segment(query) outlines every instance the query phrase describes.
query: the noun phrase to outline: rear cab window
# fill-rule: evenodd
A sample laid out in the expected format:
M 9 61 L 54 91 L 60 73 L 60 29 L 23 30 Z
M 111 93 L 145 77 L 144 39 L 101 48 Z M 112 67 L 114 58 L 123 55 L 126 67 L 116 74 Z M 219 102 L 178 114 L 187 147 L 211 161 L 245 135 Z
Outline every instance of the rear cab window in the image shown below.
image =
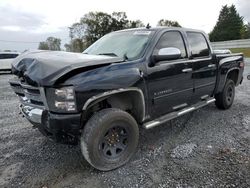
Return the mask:
M 187 38 L 190 45 L 192 56 L 194 58 L 202 58 L 209 57 L 210 55 L 210 50 L 207 41 L 205 37 L 202 33 L 196 32 L 187 32 Z

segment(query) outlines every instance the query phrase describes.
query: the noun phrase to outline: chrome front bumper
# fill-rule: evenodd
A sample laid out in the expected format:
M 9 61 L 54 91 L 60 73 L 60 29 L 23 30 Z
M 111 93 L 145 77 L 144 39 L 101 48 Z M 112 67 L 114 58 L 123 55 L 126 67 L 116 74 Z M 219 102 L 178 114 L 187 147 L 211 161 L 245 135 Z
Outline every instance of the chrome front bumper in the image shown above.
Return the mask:
M 22 104 L 20 105 L 20 109 L 23 115 L 31 122 L 41 124 L 42 122 L 42 116 L 43 110 L 41 109 L 29 106 L 26 106 Z
M 15 77 L 13 79 L 9 81 L 10 85 L 19 98 L 20 102 L 21 102 L 20 109 L 21 113 L 32 123 L 37 124 L 41 124 L 42 122 L 42 115 L 47 106 L 44 88 L 40 87 L 36 87 L 28 84 L 19 80 L 19 78 Z

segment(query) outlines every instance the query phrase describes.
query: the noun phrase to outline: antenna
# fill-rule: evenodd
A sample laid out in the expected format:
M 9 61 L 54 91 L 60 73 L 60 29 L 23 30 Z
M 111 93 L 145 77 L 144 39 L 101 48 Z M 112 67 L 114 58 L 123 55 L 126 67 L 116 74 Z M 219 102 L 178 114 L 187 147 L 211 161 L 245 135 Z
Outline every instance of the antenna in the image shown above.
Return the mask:
M 146 27 L 148 29 L 152 28 L 151 27 L 149 23 L 148 23 Z

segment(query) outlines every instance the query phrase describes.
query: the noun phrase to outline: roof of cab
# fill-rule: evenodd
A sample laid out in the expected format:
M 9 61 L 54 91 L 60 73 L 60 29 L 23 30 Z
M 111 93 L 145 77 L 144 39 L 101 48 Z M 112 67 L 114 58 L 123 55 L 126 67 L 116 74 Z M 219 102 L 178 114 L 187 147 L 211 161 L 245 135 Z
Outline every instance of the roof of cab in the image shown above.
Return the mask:
M 144 27 L 136 28 L 127 29 L 115 31 L 116 32 L 131 31 L 156 31 L 171 30 L 176 30 L 183 31 L 188 32 L 186 31 L 199 32 L 204 33 L 204 31 L 200 30 L 187 28 L 177 27 L 171 27 L 161 26 L 157 26 L 159 27 L 154 27 L 148 28 Z

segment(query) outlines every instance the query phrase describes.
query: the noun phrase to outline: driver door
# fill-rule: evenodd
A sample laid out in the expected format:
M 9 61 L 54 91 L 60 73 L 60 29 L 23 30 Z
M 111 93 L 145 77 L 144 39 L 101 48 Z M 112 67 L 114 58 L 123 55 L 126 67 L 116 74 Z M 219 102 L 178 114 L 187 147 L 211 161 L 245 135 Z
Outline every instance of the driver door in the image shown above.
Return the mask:
M 151 117 L 155 118 L 172 111 L 179 110 L 185 107 L 189 106 L 192 99 L 193 93 L 193 82 L 192 78 L 193 66 L 192 61 L 188 59 L 187 51 L 185 45 L 182 34 L 178 31 L 166 31 L 160 38 L 154 49 L 153 54 L 154 55 L 158 53 L 160 49 L 165 48 L 178 48 L 181 52 L 181 57 L 177 59 L 171 60 L 165 60 L 155 63 L 153 67 L 148 67 L 148 85 L 149 97 L 152 102 L 151 113 Z

